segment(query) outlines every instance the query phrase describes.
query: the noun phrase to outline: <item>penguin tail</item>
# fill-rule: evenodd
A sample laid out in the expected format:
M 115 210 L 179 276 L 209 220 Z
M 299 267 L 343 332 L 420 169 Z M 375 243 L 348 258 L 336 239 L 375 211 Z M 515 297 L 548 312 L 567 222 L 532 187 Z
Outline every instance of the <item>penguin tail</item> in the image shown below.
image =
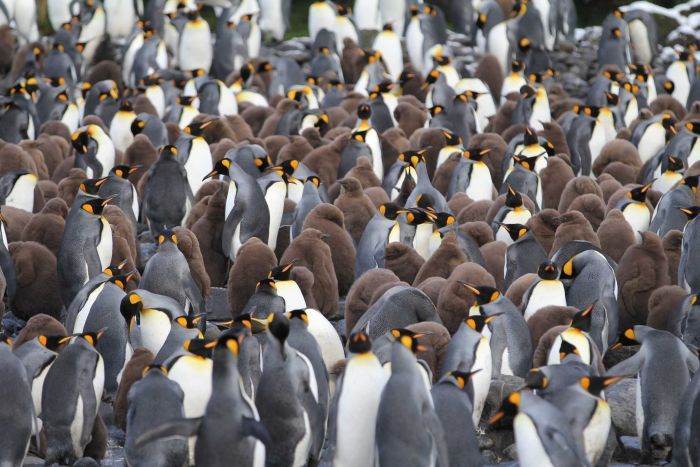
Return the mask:
M 196 434 L 202 421 L 202 417 L 197 418 L 184 418 L 167 421 L 155 428 L 148 430 L 136 440 L 136 449 L 144 448 L 147 444 L 160 439 L 169 438 L 188 438 Z

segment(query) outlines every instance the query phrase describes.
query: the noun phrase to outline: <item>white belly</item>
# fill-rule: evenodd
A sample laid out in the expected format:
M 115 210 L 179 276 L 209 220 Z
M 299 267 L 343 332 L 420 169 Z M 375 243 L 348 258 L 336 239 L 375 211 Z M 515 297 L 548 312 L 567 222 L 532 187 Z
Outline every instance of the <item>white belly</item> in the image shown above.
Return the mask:
M 269 209 L 270 214 L 269 225 L 268 246 L 274 251 L 276 247 L 276 243 L 284 209 L 284 202 L 287 192 L 287 187 L 285 181 L 279 181 L 270 186 L 265 195 L 265 199 Z
M 294 455 L 294 459 L 292 467 L 303 467 L 307 465 L 311 442 L 311 428 L 309 418 L 307 412 L 303 409 L 303 418 L 305 433 L 302 439 L 300 440 L 295 448 Z
M 336 42 L 337 51 L 342 54 L 344 47 L 344 39 L 347 38 L 352 39 L 355 43 L 359 43 L 357 32 L 354 26 L 350 20 L 345 16 L 337 16 L 335 20 Z
M 589 148 L 591 156 L 591 164 L 595 161 L 599 154 L 603 146 L 609 141 L 607 137 L 607 133 L 605 127 L 602 123 L 596 122 L 592 133 L 589 142 Z
M 339 361 L 344 359 L 345 355 L 342 343 L 337 333 L 330 322 L 318 311 L 313 309 L 307 309 L 306 312 L 309 320 L 308 329 L 309 333 L 313 335 L 319 345 L 324 363 L 329 373 Z
M 474 201 L 485 200 L 493 200 L 493 186 L 490 171 L 486 165 L 482 162 L 476 162 L 473 166 L 469 184 L 466 190 L 467 196 Z
M 278 295 L 284 298 L 285 302 L 285 311 L 289 312 L 300 309 L 306 309 L 306 303 L 302 293 L 297 283 L 291 279 L 287 281 L 280 281 L 276 282 Z
M 179 128 L 182 129 L 189 125 L 200 112 L 195 108 L 191 106 L 184 106 L 182 110 L 178 124 Z
M 220 100 L 218 108 L 219 113 L 221 116 L 234 115 L 238 114 L 238 107 L 236 98 L 232 91 L 227 87 L 223 83 L 219 82 Z
M 560 281 L 548 280 L 542 280 L 534 287 L 530 296 L 524 315 L 526 321 L 530 319 L 538 310 L 544 307 L 552 305 L 561 306 L 566 306 L 566 299 L 563 285 Z
M 65 124 L 68 128 L 70 133 L 74 133 L 78 129 L 80 120 L 80 113 L 77 105 L 72 103 L 67 105 L 66 109 L 65 109 L 61 118 L 61 122 Z
M 130 127 L 137 116 L 133 113 L 127 113 L 118 112 L 112 121 L 110 127 L 110 134 L 115 148 L 123 152 L 127 149 L 132 142 L 134 137 Z
M 124 38 L 128 36 L 136 20 L 136 14 L 134 10 L 134 6 L 132 1 L 111 0 L 105 0 L 104 5 L 108 20 L 107 23 L 107 30 L 111 38 Z
M 171 323 L 169 317 L 164 313 L 156 310 L 146 309 L 142 311 L 139 328 L 143 346 L 149 350 L 155 355 L 158 353 L 168 336 L 171 328 Z
M 34 205 L 34 195 L 36 183 L 36 177 L 30 175 L 20 176 L 6 199 L 5 204 L 9 206 L 21 209 L 32 214 Z
M 398 35 L 392 31 L 386 31 L 378 34 L 373 43 L 373 48 L 382 53 L 382 58 L 386 64 L 389 73 L 396 81 L 403 70 L 403 54 L 400 40 Z
M 384 176 L 384 172 L 382 156 L 381 145 L 377 132 L 373 128 L 366 133 L 366 143 L 370 149 L 372 155 L 372 159 L 373 171 L 377 176 L 379 180 L 383 180 Z
M 160 86 L 149 86 L 146 90 L 145 94 L 154 107 L 157 113 L 159 118 L 163 117 L 165 109 L 165 98 L 163 90 Z
M 95 288 L 89 295 L 83 307 L 81 308 L 76 317 L 74 325 L 72 330 L 69 330 L 70 333 L 74 333 L 76 334 L 84 332 L 86 322 L 89 315 L 91 309 L 97 299 L 107 283 L 104 283 Z
M 643 429 L 645 417 L 644 414 L 642 400 L 642 391 L 641 386 L 640 375 L 637 375 L 636 384 L 636 407 L 635 418 L 637 431 L 637 435 L 641 441 L 643 434 Z
M 379 13 L 379 0 L 355 0 L 353 12 L 354 12 L 354 17 L 358 30 L 377 30 L 381 29 Z
M 513 426 L 518 457 L 518 462 L 521 467 L 553 467 L 550 459 L 543 445 L 537 432 L 537 428 L 531 418 L 526 413 L 518 413 L 514 419 Z
M 430 258 L 429 245 L 430 240 L 433 230 L 433 223 L 425 223 L 417 225 L 415 235 L 413 241 L 413 246 L 416 251 L 426 260 Z
M 74 416 L 70 426 L 70 432 L 73 449 L 76 457 L 82 457 L 83 451 L 83 447 L 81 443 L 81 439 L 84 423 L 84 405 L 82 395 L 78 394 Z
M 700 137 L 696 138 L 693 146 L 688 156 L 686 165 L 688 168 L 693 166 L 696 162 L 700 161 Z
M 44 368 L 34 379 L 32 382 L 32 397 L 35 413 L 35 415 L 38 419 L 41 414 L 42 410 L 41 402 L 43 390 L 43 385 L 47 374 L 51 367 L 53 363 L 51 363 Z
M 203 178 L 213 170 L 213 164 L 209 146 L 204 138 L 197 137 L 193 139 L 188 159 L 184 166 L 187 173 L 187 179 L 194 196 L 203 183 Z
M 204 20 L 200 20 L 195 24 L 187 23 L 181 35 L 178 50 L 178 61 L 181 69 L 186 70 L 202 69 L 208 72 L 212 63 L 213 52 L 210 29 Z
M 470 371 L 481 370 L 472 377 L 474 392 L 474 403 L 472 417 L 475 426 L 478 426 L 488 393 L 492 376 L 492 358 L 490 346 L 487 337 L 482 337 L 476 351 L 474 362 Z
M 486 45 L 487 53 L 493 54 L 498 60 L 504 75 L 508 73 L 510 62 L 510 55 L 509 42 L 505 39 L 507 36 L 507 23 L 505 21 L 493 27 L 489 32 Z
M 337 426 L 336 449 L 333 461 L 334 465 L 346 467 L 362 467 L 374 465 L 376 418 L 382 392 L 387 380 L 387 375 L 373 354 L 356 356 L 350 360 L 344 372 L 341 391 L 338 401 L 337 414 Z
M 271 33 L 275 40 L 280 41 L 284 38 L 285 28 L 285 22 L 283 17 L 281 1 L 279 0 L 260 0 L 261 13 L 260 26 L 263 31 L 267 31 Z
M 638 147 L 639 154 L 642 162 L 643 163 L 650 159 L 660 150 L 665 146 L 665 135 L 666 131 L 661 123 L 656 123 L 649 125 L 643 134 L 639 142 Z
M 185 418 L 194 418 L 203 416 L 205 412 L 207 404 L 211 395 L 212 386 L 211 388 L 212 369 L 213 365 L 212 360 L 188 355 L 179 358 L 169 371 L 168 377 L 179 384 L 184 394 L 183 406 Z
M 334 32 L 333 28 L 335 24 L 335 20 L 336 14 L 328 3 L 317 4 L 312 4 L 309 10 L 308 28 L 310 37 L 313 41 L 318 33 L 324 28 Z
M 605 448 L 611 424 L 611 411 L 606 401 L 600 401 L 589 423 L 583 432 L 585 452 L 587 458 L 591 464 L 595 464 L 602 454 Z
M 637 243 L 641 243 L 641 236 L 639 232 L 645 232 L 649 229 L 651 215 L 647 206 L 643 203 L 638 203 L 634 202 L 625 207 L 623 212 L 623 216 L 634 232 Z
M 657 191 L 661 192 L 663 194 L 670 190 L 675 184 L 683 178 L 683 174 L 676 172 L 670 173 L 666 172 L 654 182 L 651 189 Z
M 408 54 L 410 61 L 417 70 L 423 70 L 423 53 L 422 49 L 424 40 L 424 36 L 420 28 L 420 24 L 418 18 L 412 18 L 406 30 L 406 45 Z
M 685 62 L 677 61 L 670 65 L 666 72 L 667 78 L 674 83 L 674 89 L 672 96 L 684 106 L 685 106 L 688 98 L 690 87 L 690 85 L 688 73 Z
M 102 224 L 101 235 L 100 240 L 97 246 L 97 250 L 101 265 L 102 270 L 106 269 L 111 263 L 113 247 L 112 234 L 111 228 L 107 220 L 101 216 L 100 220 Z

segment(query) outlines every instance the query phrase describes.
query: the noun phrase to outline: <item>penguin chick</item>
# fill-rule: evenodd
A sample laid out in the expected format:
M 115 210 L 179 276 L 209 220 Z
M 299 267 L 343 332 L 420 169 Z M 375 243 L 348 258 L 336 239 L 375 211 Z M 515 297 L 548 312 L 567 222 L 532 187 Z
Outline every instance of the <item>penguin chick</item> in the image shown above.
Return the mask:
M 348 232 L 344 227 L 344 220 L 342 211 L 338 207 L 324 203 L 315 207 L 307 216 L 304 222 L 302 231 L 310 228 L 318 230 L 325 235 L 324 242 L 329 245 L 337 282 L 338 291 L 341 297 L 346 295 L 354 280 L 354 268 L 356 257 L 356 252 L 353 240 Z M 293 259 L 286 251 L 283 257 Z
M 484 267 L 474 263 L 465 263 L 455 268 L 440 293 L 437 305 L 437 309 L 440 317 L 444 325 L 451 333 L 456 331 L 459 325 L 467 316 L 469 312 L 469 306 L 474 300 L 474 294 L 462 285 L 461 282 L 466 282 L 472 284 L 480 284 L 495 288 L 496 282 Z
M 439 247 L 421 267 L 414 279 L 413 283 L 414 287 L 432 277 L 439 277 L 447 279 L 455 268 L 461 264 L 467 262 L 468 258 L 460 246 L 455 233 L 448 233 L 442 240 Z
M 214 287 L 221 287 L 225 285 L 228 266 L 228 259 L 224 254 L 222 250 L 221 232 L 223 228 L 224 220 L 224 213 L 226 197 L 226 186 L 220 185 L 217 191 L 210 198 L 203 215 L 192 225 L 191 229 L 192 233 L 196 236 L 201 249 L 202 259 L 211 283 Z
M 38 312 L 45 313 L 57 319 L 60 315 L 62 303 L 59 291 L 59 284 L 56 269 L 56 258 L 50 250 L 40 243 L 32 242 L 14 242 L 9 245 L 9 250 L 14 262 L 17 275 L 17 288 L 11 304 L 11 308 L 17 317 L 26 321 Z
M 557 220 L 557 226 L 551 251 L 556 252 L 564 245 L 573 240 L 584 240 L 589 242 L 596 246 L 600 247 L 598 239 L 589 221 L 579 211 L 573 211 L 562 214 Z
M 384 257 L 384 266 L 395 273 L 400 280 L 407 283 L 413 283 L 419 271 L 426 261 L 416 250 L 409 245 L 398 242 L 391 242 L 386 245 Z
M 348 337 L 350 330 L 354 328 L 356 321 L 366 312 L 370 305 L 371 299 L 377 289 L 386 284 L 393 284 L 398 283 L 401 281 L 391 270 L 380 268 L 370 269 L 356 280 L 348 293 L 346 300 L 345 309 L 346 331 Z
M 332 203 L 342 211 L 346 229 L 350 234 L 356 246 L 359 243 L 361 236 L 370 220 L 374 216 L 375 212 L 374 205 L 369 197 L 364 193 L 363 188 L 359 181 L 355 178 L 347 176 L 339 182 L 342 188 L 340 196 Z
M 283 265 L 294 259 L 298 259 L 298 265 L 307 267 L 314 275 L 314 284 L 312 290 L 318 308 L 326 317 L 333 316 L 337 313 L 338 283 L 333 263 L 331 250 L 324 240 L 325 234 L 313 228 L 305 228 L 299 237 L 295 238 L 289 246 L 280 260 Z M 354 263 L 349 263 L 351 268 Z
M 49 201 L 40 212 L 34 215 L 24 228 L 21 237 L 21 241 L 32 241 L 40 243 L 47 247 L 54 255 L 57 255 L 65 224 L 65 217 L 67 216 L 68 208 L 65 202 L 61 198 L 56 198 Z
M 277 265 L 277 260 L 273 251 L 260 239 L 253 237 L 246 242 L 239 250 L 236 259 L 228 273 L 228 301 L 232 317 L 237 317 L 255 291 L 256 285 L 259 280 L 267 276 L 269 271 Z
M 607 215 L 597 230 L 597 234 L 601 248 L 618 264 L 627 249 L 632 245 L 636 243 L 635 234 L 628 222 L 625 219 L 621 211 L 617 209 L 612 209 Z

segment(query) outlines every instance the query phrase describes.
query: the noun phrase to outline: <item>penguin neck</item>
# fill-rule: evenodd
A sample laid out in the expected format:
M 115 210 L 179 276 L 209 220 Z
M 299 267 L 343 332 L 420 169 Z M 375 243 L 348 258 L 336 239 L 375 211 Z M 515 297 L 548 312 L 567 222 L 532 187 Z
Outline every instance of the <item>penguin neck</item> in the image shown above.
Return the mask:
M 213 359 L 212 382 L 212 394 L 225 394 L 229 396 L 228 398 L 235 398 L 240 397 L 240 386 L 238 383 L 239 376 L 238 365 L 238 358 L 226 349 L 221 348 L 214 351 Z
M 391 362 L 392 373 L 405 372 L 417 372 L 416 363 L 416 358 L 409 349 L 399 342 L 396 342 L 392 345 Z

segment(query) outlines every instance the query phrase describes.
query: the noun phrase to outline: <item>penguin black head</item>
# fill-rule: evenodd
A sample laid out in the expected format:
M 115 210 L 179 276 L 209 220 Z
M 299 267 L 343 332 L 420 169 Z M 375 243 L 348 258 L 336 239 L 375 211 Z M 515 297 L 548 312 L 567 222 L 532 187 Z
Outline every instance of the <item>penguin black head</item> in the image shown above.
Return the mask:
M 336 7 L 338 16 L 346 16 L 352 13 L 352 9 L 351 7 L 347 7 L 337 3 Z
M 418 16 L 419 12 L 419 10 L 417 5 L 411 5 L 410 9 L 410 13 L 411 17 L 413 17 Z
M 120 305 L 120 312 L 127 324 L 130 331 L 134 324 L 140 324 L 140 313 L 143 308 L 143 303 L 141 298 L 136 292 L 131 292 L 122 298 Z
M 596 106 L 585 106 L 580 108 L 580 112 L 578 113 L 582 113 L 593 118 L 597 118 L 599 114 L 600 110 L 600 108 Z
M 618 95 L 613 93 L 607 92 L 605 92 L 606 100 L 607 105 L 610 107 L 614 107 L 618 105 L 620 100 Z
M 246 334 L 240 334 L 236 335 L 228 334 L 224 334 L 218 338 L 215 344 L 216 351 L 226 349 L 232 353 L 233 355 L 238 356 L 240 348 L 240 345 L 245 338 L 247 337 Z
M 166 227 L 159 235 L 157 240 L 159 245 L 161 245 L 166 242 L 171 242 L 169 243 L 177 244 L 178 242 L 177 236 L 175 234 L 171 229 L 167 228 Z
M 572 319 L 570 326 L 577 329 L 588 333 L 591 329 L 593 310 L 598 301 L 593 301 L 595 302 L 584 309 L 577 312 Z
M 463 281 L 457 281 L 475 295 L 475 300 L 473 306 L 479 306 L 491 303 L 497 300 L 501 296 L 500 292 L 496 289 L 492 287 L 484 285 L 473 285 Z
M 443 130 L 442 132 L 444 137 L 446 141 L 446 145 L 449 146 L 461 146 L 462 144 L 462 138 L 457 135 L 447 130 Z
M 404 87 L 408 82 L 416 77 L 416 73 L 407 70 L 403 70 L 400 75 L 398 82 L 401 87 Z
M 642 203 L 646 201 L 647 192 L 652 187 L 653 181 L 647 184 L 640 187 L 635 188 L 629 191 L 625 196 L 637 202 Z
M 555 263 L 551 261 L 545 261 L 539 266 L 538 271 L 538 275 L 541 279 L 546 280 L 557 280 L 559 277 L 559 269 Z
M 264 61 L 259 63 L 257 69 L 257 73 L 263 73 L 273 71 L 274 69 L 273 65 L 268 61 Z
M 37 338 L 40 344 L 52 351 L 57 352 L 61 347 L 65 343 L 72 338 L 72 336 L 54 335 L 50 336 L 42 335 L 38 335 Z
M 534 129 L 530 127 L 526 127 L 524 131 L 523 138 L 523 146 L 539 145 L 539 141 L 538 137 Z
M 684 170 L 685 166 L 684 162 L 682 159 L 673 157 L 669 155 L 666 170 L 672 172 L 680 172 Z
M 145 121 L 138 118 L 135 118 L 132 122 L 130 128 L 131 131 L 133 135 L 137 135 L 141 133 L 144 129 L 146 125 Z
M 502 313 L 498 313 L 487 316 L 483 314 L 481 308 L 479 308 L 479 314 L 470 316 L 466 318 L 465 323 L 473 330 L 477 332 L 481 333 L 486 325 L 490 323 L 498 317 Z
M 399 206 L 394 203 L 385 203 L 381 204 L 378 208 L 379 213 L 386 218 L 390 220 L 396 220 L 399 214 Z
M 633 328 L 629 328 L 624 331 L 619 335 L 617 340 L 610 348 L 611 350 L 615 350 L 620 348 L 624 346 L 632 346 L 639 345 L 638 341 Z
M 525 68 L 525 65 L 523 61 L 515 59 L 511 61 L 511 71 L 514 73 L 518 73 L 522 72 Z
M 445 110 L 445 108 L 441 105 L 436 105 L 432 107 L 429 110 L 431 117 L 435 117 L 435 116 L 440 114 L 444 112 Z
M 319 82 L 319 78 L 317 76 L 311 75 L 307 75 L 305 78 L 306 83 L 309 84 L 313 86 L 317 86 Z M 327 47 L 320 47 L 318 50 L 319 53 L 323 55 L 329 55 L 331 50 Z
M 310 182 L 312 183 L 318 188 L 320 185 L 320 178 L 316 176 L 309 176 L 304 180 L 304 184 L 308 183 L 306 182 Z
M 366 140 L 367 132 L 369 130 L 362 130 L 364 131 L 356 130 L 351 134 L 351 138 L 359 142 L 363 142 L 363 144 Z
M 128 179 L 129 175 L 130 175 L 136 171 L 142 166 L 138 165 L 132 166 L 122 165 L 118 165 L 113 167 L 109 172 L 123 179 Z
M 429 194 L 425 193 L 422 193 L 417 196 L 416 201 L 416 206 L 421 209 L 429 210 L 429 211 L 433 212 L 435 211 L 433 207 L 434 205 L 434 201 L 433 197 Z
M 162 148 L 162 149 L 160 153 L 161 157 L 165 159 L 171 159 L 169 160 L 175 159 L 177 158 L 178 152 L 177 148 L 173 145 L 167 145 Z
M 498 223 L 508 233 L 510 237 L 514 242 L 526 234 L 530 229 L 524 225 L 520 224 L 510 224 Z
M 491 148 L 480 149 L 482 148 L 473 148 L 471 149 L 465 150 L 463 154 L 466 159 L 468 159 L 479 162 L 487 155 L 491 152 Z
M 662 85 L 663 88 L 669 95 L 673 93 L 675 89 L 675 85 L 673 81 L 669 80 L 665 80 Z
M 511 185 L 507 183 L 507 189 L 505 202 L 505 206 L 515 209 L 515 208 L 519 208 L 523 206 L 523 202 L 521 194 L 513 189 Z
M 477 29 L 479 29 L 483 30 L 486 24 L 487 20 L 487 15 L 483 13 L 480 13 L 477 18 L 476 25 Z
M 408 163 L 415 168 L 417 167 L 420 162 L 425 162 L 424 155 L 427 150 L 413 151 L 410 150 L 400 154 L 398 158 L 400 161 Z
M 120 289 L 125 290 L 127 283 L 134 278 L 134 272 L 128 274 L 112 275 L 108 280 L 108 282 L 112 283 L 119 287 Z
M 309 323 L 309 319 L 306 310 L 302 309 L 298 309 L 287 313 L 287 317 L 290 321 L 294 319 L 301 320 L 307 327 Z
M 620 18 L 624 18 L 624 12 L 618 7 L 616 7 L 613 11 L 613 15 L 616 17 Z
M 324 112 L 319 115 L 317 120 L 314 124 L 314 127 L 319 129 L 319 132 L 323 134 L 330 125 L 330 118 L 327 113 Z
M 569 355 L 575 355 L 580 357 L 580 353 L 577 347 L 567 341 L 562 339 L 560 346 L 559 353 L 559 358 L 561 362 Z
M 441 229 L 456 222 L 456 218 L 452 214 L 445 212 L 441 212 L 436 215 L 437 216 L 434 222 L 437 228 Z
M 549 384 L 549 380 L 541 370 L 540 368 L 532 368 L 526 375 L 524 379 L 524 383 L 525 387 L 536 390 L 542 390 L 546 388 Z
M 290 330 L 289 320 L 284 313 L 272 313 L 268 318 L 268 329 L 271 334 L 283 345 L 287 338 L 289 334 Z
M 101 216 L 103 212 L 104 208 L 114 197 L 110 197 L 105 199 L 99 198 L 92 199 L 83 203 L 81 206 L 81 209 L 86 212 L 97 216 Z
M 416 333 L 410 330 L 401 328 L 393 328 L 390 332 L 395 341 L 400 343 L 407 348 L 414 354 L 418 352 L 425 351 L 425 347 L 419 344 L 418 341 L 419 338 L 425 335 L 424 333 Z
M 372 348 L 372 343 L 370 338 L 368 334 L 363 331 L 358 331 L 358 332 L 351 334 L 349 338 L 348 347 L 349 352 L 356 354 L 363 354 L 371 352 Z
M 700 206 L 689 206 L 691 207 L 679 208 L 688 218 L 688 220 L 692 220 L 696 218 L 700 212 Z
M 391 92 L 394 86 L 393 82 L 389 80 L 384 80 L 379 84 L 374 87 L 374 91 L 380 93 L 387 93 Z
M 700 134 L 700 121 L 695 121 L 691 122 L 687 122 L 685 125 L 685 128 L 693 133 L 698 134 Z
M 66 89 L 64 89 L 55 96 L 55 102 L 58 102 L 65 103 L 69 102 L 70 98 Z
M 513 419 L 518 413 L 521 400 L 521 395 L 519 391 L 514 391 L 505 398 L 498 412 L 490 419 L 488 423 L 493 426 L 500 421 L 504 425 L 511 425 Z
M 83 130 L 77 130 L 71 137 L 71 143 L 74 149 L 79 153 L 84 154 L 88 152 L 91 139 L 87 131 Z
M 425 80 L 424 86 L 422 87 L 426 88 L 428 85 L 433 84 L 438 80 L 440 74 L 438 70 L 434 69 L 429 72 L 429 73 Z
M 520 51 L 526 54 L 531 49 L 532 45 L 531 41 L 526 37 L 522 37 L 518 42 L 518 47 Z
M 133 106 L 131 102 L 127 99 L 122 99 L 119 106 L 119 111 L 124 112 L 133 112 Z
M 674 118 L 672 114 L 666 113 L 665 112 L 662 116 L 661 122 L 663 127 L 668 131 L 675 131 L 675 124 L 677 123 L 675 118 Z
M 368 104 L 364 103 L 358 107 L 357 114 L 359 119 L 366 120 L 370 119 L 372 114 L 371 109 L 371 108 Z
M 477 369 L 477 370 L 469 372 L 460 371 L 454 370 L 456 371 L 451 371 L 447 374 L 454 379 L 454 382 L 458 388 L 463 390 L 468 388 L 468 383 L 476 373 L 480 373 L 481 369 Z
M 393 31 L 393 27 L 391 23 L 387 23 L 383 25 L 382 30 L 385 31 Z
M 216 344 L 216 341 L 208 341 L 204 339 L 192 339 L 185 341 L 183 346 L 185 350 L 201 358 L 211 358 L 212 350 Z
M 229 176 L 229 171 L 231 164 L 231 159 L 225 158 L 216 163 L 214 166 L 213 171 L 204 177 L 203 180 L 219 175 Z
M 202 136 L 204 131 L 214 120 L 208 120 L 208 121 L 197 123 L 191 123 L 185 127 L 184 132 L 189 135 L 196 136 Z
M 292 259 L 289 263 L 280 265 L 275 267 L 269 272 L 268 277 L 273 279 L 277 281 L 285 281 L 290 280 L 292 271 L 295 264 L 299 261 L 296 259 Z
M 619 39 L 622 38 L 622 31 L 619 29 L 621 28 L 614 27 L 616 28 L 612 28 L 610 32 L 610 37 L 615 39 Z
M 168 375 L 168 371 L 166 367 L 158 364 L 150 364 L 146 366 L 142 372 L 142 377 L 145 377 L 149 372 L 153 371 L 157 371 L 161 373 L 166 376 Z
M 190 106 L 197 97 L 197 95 L 193 95 L 185 96 L 187 95 L 182 95 L 178 97 L 177 96 L 176 103 L 183 106 Z
M 605 388 L 614 384 L 622 380 L 622 377 L 604 377 L 590 376 L 579 379 L 579 383 L 582 388 L 591 394 L 597 397 L 600 397 L 602 392 Z
M 106 328 L 103 328 L 96 332 L 86 332 L 79 334 L 75 334 L 73 337 L 81 338 L 87 341 L 91 346 L 95 347 L 100 338 L 105 334 Z M 71 336 L 66 336 L 69 337 Z
M 692 176 L 688 176 L 684 178 L 680 181 L 680 183 L 689 187 L 693 193 L 697 192 L 698 185 L 700 181 L 700 175 L 694 175 Z
M 272 290 L 276 291 L 277 288 L 275 279 L 270 277 L 261 280 L 257 282 L 256 286 L 256 290 L 260 289 L 261 290 Z
M 115 266 L 111 265 L 104 269 L 103 273 L 108 275 L 109 276 L 119 276 L 122 272 L 127 264 L 128 264 L 128 260 L 125 259 L 117 265 Z
M 417 208 L 413 208 L 406 210 L 400 210 L 397 212 L 406 214 L 406 219 L 409 225 L 417 226 L 418 225 L 430 222 L 432 222 L 437 218 L 436 214 L 432 212 L 425 209 Z
M 274 169 L 278 169 L 290 177 L 299 166 L 299 161 L 295 159 L 289 159 L 273 167 Z M 255 159 L 255 165 L 262 170 L 264 170 L 263 167 L 267 166 L 271 166 L 271 159 L 268 155 L 264 155 L 266 156 Z
M 533 156 L 534 157 L 516 156 L 514 154 L 513 159 L 515 164 L 523 167 L 526 169 L 535 172 L 535 167 L 537 160 L 541 155 Z
M 433 57 L 434 62 L 438 65 L 441 66 L 447 66 L 451 64 L 452 60 L 450 56 L 444 55 L 438 55 Z

